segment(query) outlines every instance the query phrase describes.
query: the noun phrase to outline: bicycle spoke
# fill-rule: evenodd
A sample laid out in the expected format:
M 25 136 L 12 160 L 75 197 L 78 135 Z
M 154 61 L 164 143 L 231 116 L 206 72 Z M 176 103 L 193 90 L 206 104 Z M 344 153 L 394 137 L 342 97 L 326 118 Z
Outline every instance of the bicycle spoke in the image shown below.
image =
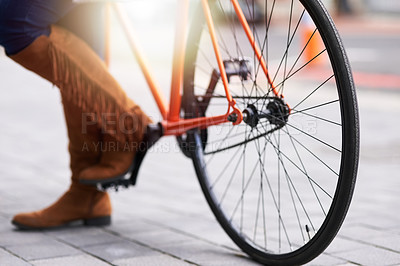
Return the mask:
M 316 92 L 320 89 L 328 82 L 334 77 L 333 73 L 331 76 L 327 78 L 324 82 L 319 85 L 310 93 L 305 97 L 300 102 L 295 105 L 292 109 L 296 109 L 297 107 L 303 103 L 308 99 Z
M 289 130 L 284 130 L 283 128 L 283 130 L 290 138 L 290 139 L 295 141 L 296 142 L 304 149 L 316 159 L 319 161 L 328 169 L 338 177 L 339 177 L 339 174 L 334 170 L 327 164 L 323 161 L 321 160 L 319 156 L 318 156 L 313 152 L 310 150 L 305 146 L 298 140 L 287 131 Z
M 286 132 L 290 139 L 290 141 L 294 150 L 295 150 L 296 156 L 300 162 L 302 168 L 304 172 L 308 177 L 308 173 L 306 169 L 305 164 L 302 159 L 297 148 L 296 147 L 293 136 L 287 131 Z M 326 216 L 326 211 L 325 211 L 321 201 L 310 179 L 308 179 L 310 186 L 321 208 L 325 216 Z M 316 159 L 320 160 L 323 164 L 327 166 L 326 164 L 319 159 L 319 157 Z M 333 170 L 329 167 L 327 167 L 331 170 Z M 284 128 L 283 131 L 285 131 Z M 335 171 L 334 173 L 336 174 Z
M 229 131 L 228 133 L 221 142 L 220 142 L 218 147 L 220 147 L 224 142 L 227 138 L 229 138 L 230 135 L 234 128 L 233 126 Z M 212 155 L 211 158 L 210 157 L 207 163 L 206 161 L 206 165 L 207 167 L 209 160 L 210 162 L 213 158 L 213 157 Z M 207 154 L 206 152 L 205 154 Z
M 274 83 L 276 79 L 281 67 L 283 63 L 285 58 L 288 58 L 289 49 L 298 31 L 300 24 L 300 23 L 304 16 L 305 10 L 303 10 L 301 15 L 297 22 L 295 29 L 290 38 L 290 41 L 287 42 L 285 51 L 280 61 L 276 71 L 275 72 L 273 79 L 273 83 Z M 299 55 L 298 59 L 300 59 L 301 55 Z
M 328 119 L 318 116 L 307 113 L 308 112 L 297 111 L 297 113 L 299 113 L 316 119 L 332 124 L 337 126 L 342 127 L 342 124 L 336 122 L 332 120 Z
M 275 193 L 273 192 L 271 184 L 270 184 L 268 176 L 266 172 L 265 167 L 263 167 L 262 169 L 262 173 L 263 172 L 269 188 L 270 193 L 273 199 L 274 204 L 277 211 L 278 216 L 278 220 L 279 226 L 282 226 L 282 228 L 286 237 L 287 240 L 290 247 L 292 247 L 291 240 L 290 242 L 289 236 L 286 230 L 286 227 L 281 215 L 280 206 L 277 202 L 276 200 Z M 261 156 L 260 152 L 258 150 L 257 152 L 259 157 Z M 271 141 L 268 141 L 268 143 L 272 144 Z M 279 238 L 279 242 L 281 242 L 280 240 Z
M 221 171 L 220 173 L 212 184 L 210 185 L 210 189 L 213 189 L 221 178 L 222 178 L 226 171 L 233 161 L 235 157 L 239 154 L 241 153 L 236 152 L 234 153 L 233 154 L 233 155 L 225 166 Z M 237 148 L 240 149 L 240 147 Z
M 277 83 L 276 87 L 280 87 L 283 84 L 289 79 L 298 73 L 314 61 L 320 56 L 327 51 L 324 49 L 311 59 L 305 63 L 305 64 L 300 67 L 295 71 L 292 74 L 292 71 L 295 65 L 292 68 L 289 72 L 287 77 L 282 81 L 278 84 Z M 300 54 L 299 59 L 301 56 Z
M 308 176 L 309 176 L 304 163 L 298 151 L 294 142 L 293 143 L 294 140 L 297 141 L 288 131 L 282 130 L 286 133 L 287 133 L 290 139 L 292 146 L 295 151 L 297 157 L 300 162 L 302 168 L 304 173 Z M 322 210 L 325 216 L 326 216 L 326 211 L 325 211 L 321 201 L 312 183 L 310 178 L 307 178 L 309 182 L 311 188 Z M 334 174 L 338 176 L 338 174 L 331 168 L 326 164 L 318 157 L 313 153 L 311 154 L 316 158 L 322 163 L 330 169 Z M 301 144 L 301 146 L 305 146 L 303 145 Z M 308 148 L 307 151 L 309 151 Z
M 332 195 L 331 195 L 323 188 L 312 178 L 305 172 L 295 163 L 284 153 L 280 150 L 279 149 L 279 154 L 283 155 L 285 158 L 286 159 L 305 176 L 312 182 L 316 185 L 317 185 L 319 189 L 323 192 L 330 198 L 332 198 Z M 276 146 L 275 145 L 271 143 L 272 146 L 277 150 Z
M 301 200 L 296 188 L 295 187 L 291 179 L 283 161 L 281 155 L 282 155 L 298 169 L 301 171 L 301 169 L 287 156 L 278 148 L 271 141 L 270 143 L 274 148 L 278 158 L 279 162 L 282 167 L 284 171 L 285 176 L 288 183 L 289 188 L 289 192 L 290 192 L 295 211 L 300 227 L 301 232 L 302 232 L 297 210 L 292 193 L 290 187 L 292 187 L 307 218 L 315 231 L 314 225 L 313 224 L 305 208 L 302 200 Z M 314 180 L 308 176 L 305 172 L 303 172 L 307 177 L 310 180 Z M 321 188 L 321 190 L 326 191 Z M 303 237 L 304 239 L 304 234 Z
M 315 140 L 320 143 L 324 144 L 327 147 L 340 153 L 341 153 L 341 150 L 333 146 L 325 141 L 322 140 L 316 137 L 315 137 L 301 129 L 295 126 L 290 123 L 285 124 L 305 135 Z
M 339 99 L 335 100 L 329 101 L 328 102 L 324 102 L 324 103 L 313 106 L 300 110 L 295 110 L 294 108 L 294 112 L 293 110 L 292 115 L 299 113 L 305 113 L 303 112 L 307 111 L 323 107 L 339 102 Z

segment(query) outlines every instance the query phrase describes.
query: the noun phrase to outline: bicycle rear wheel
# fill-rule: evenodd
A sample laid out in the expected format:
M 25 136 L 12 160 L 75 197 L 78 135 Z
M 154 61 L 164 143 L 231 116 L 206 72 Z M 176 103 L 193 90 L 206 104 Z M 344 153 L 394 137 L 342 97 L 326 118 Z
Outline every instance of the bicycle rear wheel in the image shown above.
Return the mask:
M 219 45 L 229 76 L 229 87 L 239 109 L 246 113 L 246 121 L 236 126 L 229 123 L 189 132 L 183 137 L 189 145 L 185 149 L 191 155 L 200 184 L 207 200 L 218 221 L 230 237 L 243 251 L 262 263 L 274 265 L 292 265 L 306 263 L 320 254 L 329 244 L 338 232 L 346 214 L 351 200 L 357 173 L 359 147 L 359 125 L 355 90 L 348 61 L 332 20 L 319 0 L 281 1 L 242 1 L 241 6 L 266 63 L 270 77 L 278 94 L 273 93 L 273 89 L 261 67 L 229 1 L 210 1 Z M 227 106 L 223 88 L 210 40 L 210 36 L 200 7 L 190 31 L 185 65 L 183 111 L 186 118 L 224 114 Z

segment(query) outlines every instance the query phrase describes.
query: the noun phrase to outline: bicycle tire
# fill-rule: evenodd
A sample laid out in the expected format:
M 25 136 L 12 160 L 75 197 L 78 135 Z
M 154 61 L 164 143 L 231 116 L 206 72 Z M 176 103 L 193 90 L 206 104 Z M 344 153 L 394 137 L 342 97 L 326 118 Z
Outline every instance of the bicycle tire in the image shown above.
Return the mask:
M 336 235 L 342 224 L 350 205 L 357 174 L 359 151 L 359 122 L 356 95 L 350 66 L 338 33 L 329 14 L 319 0 L 269 1 L 264 2 L 264 12 L 259 12 L 253 5 L 257 2 L 249 0 L 246 4 L 248 11 L 246 17 L 267 62 L 270 74 L 275 72 L 274 81 L 280 84 L 277 89 L 286 97 L 282 98 L 273 94 L 271 86 L 259 79 L 263 78 L 257 61 L 253 62 L 255 73 L 247 77 L 250 81 L 250 86 L 240 72 L 236 78 L 236 85 L 231 81 L 231 91 L 240 109 L 250 111 L 255 109 L 259 115 L 266 108 L 275 118 L 258 116 L 255 122 L 243 122 L 238 126 L 227 124 L 190 131 L 182 138 L 186 144 L 185 149 L 191 157 L 203 192 L 217 220 L 228 235 L 249 256 L 264 264 L 273 265 L 295 265 L 307 263 L 323 252 Z M 202 91 L 212 82 L 207 80 L 217 68 L 212 60 L 212 51 L 206 44 L 208 37 L 201 6 L 194 17 L 189 34 L 185 63 L 184 86 L 182 109 L 186 118 L 221 114 L 227 108 L 220 79 L 211 95 Z M 237 57 L 248 56 L 241 44 L 246 42 L 239 34 L 239 25 L 229 9 L 222 10 L 225 3 L 218 1 L 209 1 L 213 9 L 213 17 L 219 16 L 215 23 L 223 56 L 230 60 L 237 60 L 230 53 L 237 52 Z M 281 14 L 273 14 L 279 4 L 288 3 L 289 17 L 287 34 L 282 58 L 274 61 L 273 56 L 282 51 L 272 43 L 280 38 L 278 31 L 283 19 Z M 303 22 L 305 14 L 309 14 L 315 32 L 304 45 L 297 49 L 301 34 L 298 26 Z M 323 46 L 312 59 L 296 67 L 313 37 L 320 38 Z M 315 131 L 307 132 L 302 126 L 307 125 L 307 118 L 315 125 Z M 285 107 L 282 101 L 289 104 L 291 110 L 286 112 L 286 117 L 281 115 Z M 321 64 L 313 65 L 320 56 L 325 62 Z M 229 29 L 234 37 L 230 39 L 226 36 Z M 282 112 L 273 113 L 275 104 Z M 266 33 L 267 37 L 260 38 L 260 33 Z M 321 80 L 315 73 L 325 76 Z M 278 20 L 273 30 L 274 20 Z M 291 59 L 290 53 L 297 55 Z M 203 102 L 208 97 L 209 103 Z M 259 13 L 264 13 L 261 19 Z M 287 119 L 285 123 L 278 122 Z

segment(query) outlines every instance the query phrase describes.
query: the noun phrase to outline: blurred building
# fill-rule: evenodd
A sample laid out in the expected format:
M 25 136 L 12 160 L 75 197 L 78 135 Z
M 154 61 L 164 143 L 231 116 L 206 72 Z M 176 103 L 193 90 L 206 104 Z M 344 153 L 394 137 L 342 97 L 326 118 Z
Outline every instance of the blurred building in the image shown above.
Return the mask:
M 400 15 L 400 1 L 398 0 L 362 0 L 365 4 L 366 9 L 371 12 L 379 12 L 390 13 L 398 15 Z
M 400 15 L 400 0 L 322 0 L 327 7 L 333 12 L 341 14 L 367 13 L 383 13 L 387 14 Z

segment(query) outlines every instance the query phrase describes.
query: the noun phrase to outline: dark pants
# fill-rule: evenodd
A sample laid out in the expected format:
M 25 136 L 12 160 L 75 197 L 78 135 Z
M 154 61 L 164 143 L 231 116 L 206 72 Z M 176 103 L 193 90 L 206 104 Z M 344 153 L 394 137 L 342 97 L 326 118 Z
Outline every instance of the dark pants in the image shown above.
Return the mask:
M 38 37 L 42 35 L 50 35 L 50 24 L 57 24 L 64 27 L 85 41 L 102 57 L 104 50 L 104 29 L 103 5 L 100 3 L 76 4 L 69 0 L 0 0 L 0 45 L 4 47 L 7 55 L 12 55 L 17 53 L 29 45 Z

